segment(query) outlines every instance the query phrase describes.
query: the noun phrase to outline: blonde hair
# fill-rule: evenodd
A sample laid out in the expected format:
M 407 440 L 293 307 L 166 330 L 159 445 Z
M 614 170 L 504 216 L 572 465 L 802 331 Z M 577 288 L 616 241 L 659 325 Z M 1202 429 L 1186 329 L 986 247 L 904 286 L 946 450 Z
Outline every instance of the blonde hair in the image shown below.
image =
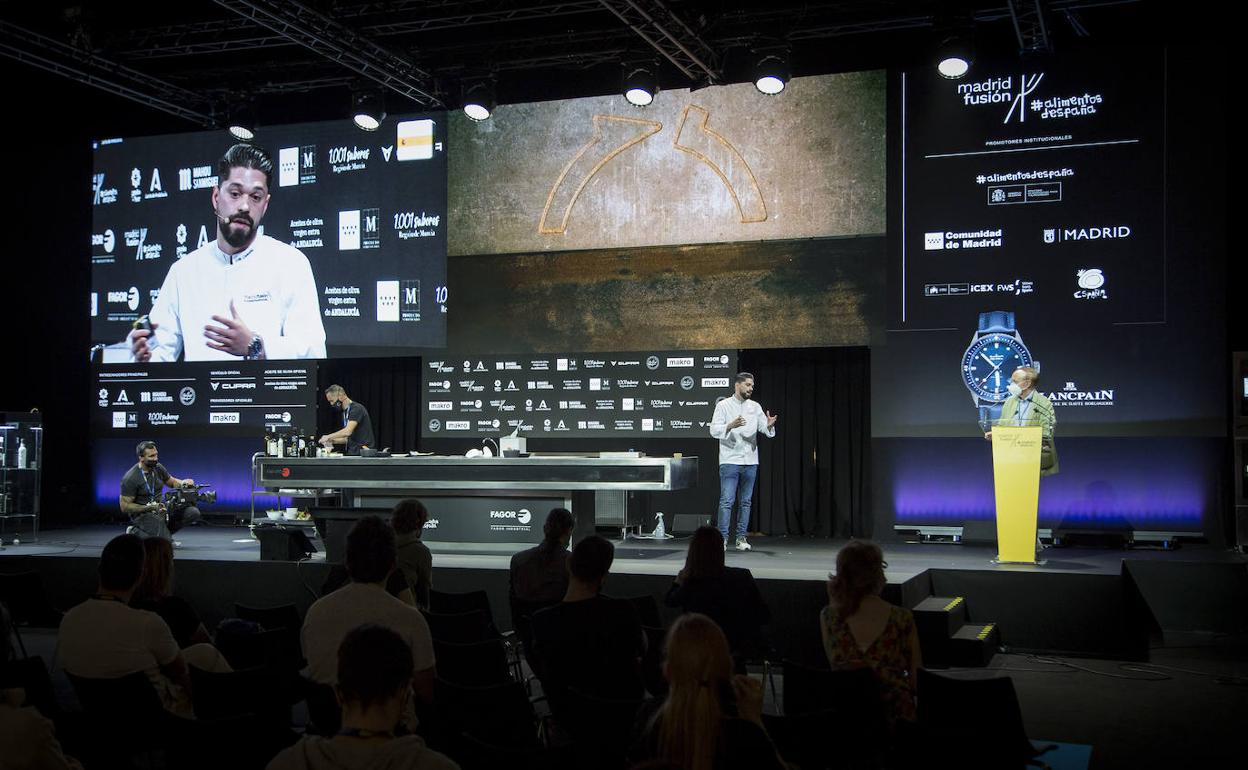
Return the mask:
M 695 612 L 678 617 L 667 635 L 665 657 L 669 688 L 666 700 L 656 715 L 659 724 L 658 749 L 661 758 L 688 770 L 713 770 L 724 712 L 720 702 L 720 693 L 731 686 L 733 664 L 726 637 L 717 624 L 707 616 Z

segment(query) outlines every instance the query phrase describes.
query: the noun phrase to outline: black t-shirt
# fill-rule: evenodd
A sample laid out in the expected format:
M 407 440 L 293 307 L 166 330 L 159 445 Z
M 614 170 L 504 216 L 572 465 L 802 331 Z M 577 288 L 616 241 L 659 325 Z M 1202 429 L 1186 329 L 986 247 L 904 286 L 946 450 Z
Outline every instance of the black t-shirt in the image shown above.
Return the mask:
M 136 463 L 125 475 L 121 481 L 120 490 L 120 495 L 132 497 L 136 504 L 145 505 L 160 496 L 166 483 L 170 476 L 169 472 L 159 463 L 153 471 L 148 471 Z
M 356 430 L 347 438 L 346 449 L 348 454 L 357 454 L 361 446 L 375 448 L 375 438 L 370 417 L 365 407 L 357 402 L 352 402 L 344 410 L 344 428 L 347 421 L 357 421 Z
M 726 567 L 723 574 L 718 577 L 691 579 L 680 585 L 673 583 L 666 597 L 666 605 L 681 608 L 685 612 L 694 612 L 707 615 L 722 628 L 734 654 L 748 654 L 760 651 L 763 641 L 761 626 L 770 620 L 770 612 L 749 569 Z

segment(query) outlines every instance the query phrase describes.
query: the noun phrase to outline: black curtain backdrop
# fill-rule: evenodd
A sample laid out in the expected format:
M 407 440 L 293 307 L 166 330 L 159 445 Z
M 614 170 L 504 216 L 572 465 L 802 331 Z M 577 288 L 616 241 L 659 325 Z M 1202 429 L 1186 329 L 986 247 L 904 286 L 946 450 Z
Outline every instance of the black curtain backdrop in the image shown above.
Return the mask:
M 751 529 L 771 534 L 840 538 L 873 536 L 873 517 L 869 506 L 870 392 L 870 365 L 868 348 L 848 347 L 741 351 L 740 366 L 755 375 L 755 399 L 767 410 L 779 416 L 775 440 L 760 439 L 759 481 Z
M 740 366 L 756 376 L 756 400 L 779 418 L 776 440 L 761 439 L 759 479 L 750 530 L 767 534 L 814 537 L 871 537 L 873 519 L 869 506 L 870 389 L 868 348 L 811 348 L 740 351 Z M 422 359 L 415 358 L 325 360 L 319 368 L 319 391 L 336 382 L 369 410 L 379 446 L 402 452 L 419 447 L 430 452 L 461 453 L 478 442 L 446 439 L 420 441 Z M 635 448 L 655 457 L 678 451 L 703 456 L 698 489 L 641 504 L 648 515 L 650 508 L 665 507 L 668 511 L 713 513 L 718 490 L 717 445 L 708 437 L 696 446 L 669 439 L 625 439 L 606 437 L 600 440 L 534 440 L 530 447 L 542 451 L 586 451 Z M 336 416 L 319 394 L 318 435 L 337 429 Z
M 353 401 L 358 401 L 368 410 L 374 429 L 378 449 L 390 447 L 394 452 L 416 450 L 418 441 L 421 409 L 421 358 L 333 359 L 322 361 L 318 369 L 317 436 L 340 429 L 340 413 L 330 408 L 324 398 L 324 390 L 332 384 L 341 385 Z

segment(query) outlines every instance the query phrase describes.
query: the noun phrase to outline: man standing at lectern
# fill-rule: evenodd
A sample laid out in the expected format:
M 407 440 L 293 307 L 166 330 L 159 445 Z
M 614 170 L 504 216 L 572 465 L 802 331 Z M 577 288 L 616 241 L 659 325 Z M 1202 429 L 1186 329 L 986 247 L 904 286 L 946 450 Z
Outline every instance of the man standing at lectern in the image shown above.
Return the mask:
M 769 437 L 775 437 L 775 425 L 778 417 L 766 412 L 751 398 L 754 386 L 753 374 L 741 372 L 735 376 L 734 396 L 721 399 L 716 405 L 710 428 L 710 435 L 719 440 L 720 496 L 718 511 L 718 527 L 727 547 L 732 511 L 735 501 L 741 501 L 736 529 L 735 549 L 747 552 L 751 547 L 746 538 L 758 465 L 757 435 L 761 433 Z
M 1041 467 L 1040 476 L 1052 475 L 1058 473 L 1058 466 L 1054 440 L 1055 414 L 1051 401 L 1037 390 L 1038 370 L 1030 365 L 1014 369 L 1008 389 L 1010 395 L 1003 404 L 1001 415 L 997 423 L 1001 425 L 1038 426 L 1042 427 Z M 991 429 L 984 434 L 986 439 L 991 439 Z

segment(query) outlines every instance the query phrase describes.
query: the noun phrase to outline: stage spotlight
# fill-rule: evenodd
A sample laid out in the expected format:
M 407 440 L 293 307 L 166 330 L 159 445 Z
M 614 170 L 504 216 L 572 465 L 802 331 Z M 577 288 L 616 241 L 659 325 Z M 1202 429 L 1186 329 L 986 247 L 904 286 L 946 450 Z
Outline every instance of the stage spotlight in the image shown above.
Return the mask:
M 353 96 L 352 105 L 352 119 L 357 127 L 365 131 L 376 131 L 387 116 L 384 107 L 383 95 L 377 90 L 356 91 Z
M 947 79 L 958 79 L 966 75 L 969 70 L 973 58 L 970 44 L 966 38 L 960 35 L 953 35 L 943 40 L 938 49 L 938 72 Z
M 631 65 L 626 67 L 623 83 L 623 94 L 627 101 L 634 106 L 643 107 L 652 103 L 658 90 L 657 77 L 654 66 L 649 64 L 642 65 Z
M 769 95 L 776 95 L 783 91 L 790 77 L 790 71 L 787 53 L 775 51 L 760 52 L 754 67 L 754 84 L 760 92 Z
M 481 122 L 490 118 L 496 105 L 495 91 L 492 81 L 483 80 L 474 83 L 466 88 L 464 92 L 463 109 L 466 116 L 476 122 Z
M 235 138 L 241 141 L 250 142 L 254 139 L 256 130 L 258 126 L 254 102 L 249 99 L 244 99 L 231 106 L 228 114 L 227 127 L 229 133 Z

